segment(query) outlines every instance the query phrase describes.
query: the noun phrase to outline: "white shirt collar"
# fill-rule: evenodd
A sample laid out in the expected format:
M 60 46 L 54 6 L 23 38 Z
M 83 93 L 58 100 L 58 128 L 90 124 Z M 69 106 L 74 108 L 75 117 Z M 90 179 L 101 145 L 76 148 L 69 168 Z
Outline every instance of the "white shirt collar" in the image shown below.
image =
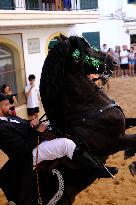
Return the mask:
M 0 120 L 8 121 L 11 122 L 20 123 L 20 122 L 14 119 L 9 118 L 9 121 L 7 117 L 0 117 Z
M 0 120 L 8 121 L 7 117 L 0 117 Z

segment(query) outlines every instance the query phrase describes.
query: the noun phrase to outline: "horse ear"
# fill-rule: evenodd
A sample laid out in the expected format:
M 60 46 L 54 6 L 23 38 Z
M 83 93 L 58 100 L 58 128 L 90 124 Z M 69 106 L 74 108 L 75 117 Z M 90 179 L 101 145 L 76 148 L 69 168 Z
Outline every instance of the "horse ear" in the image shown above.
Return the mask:
M 68 39 L 68 37 L 64 36 L 66 35 L 60 34 L 60 39 L 64 41 Z
M 67 40 L 68 38 L 62 34 L 59 34 L 61 35 L 56 37 L 56 38 L 58 41 L 59 42 Z

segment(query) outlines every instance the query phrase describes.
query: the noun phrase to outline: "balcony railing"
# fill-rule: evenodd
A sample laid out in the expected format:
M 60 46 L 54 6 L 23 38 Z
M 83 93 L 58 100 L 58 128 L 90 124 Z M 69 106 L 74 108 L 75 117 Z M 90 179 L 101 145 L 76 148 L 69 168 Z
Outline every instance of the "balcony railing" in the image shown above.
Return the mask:
M 98 0 L 0 0 L 0 9 L 5 10 L 15 10 L 20 9 L 33 10 L 50 11 L 55 11 L 72 10 L 94 10 L 98 8 Z

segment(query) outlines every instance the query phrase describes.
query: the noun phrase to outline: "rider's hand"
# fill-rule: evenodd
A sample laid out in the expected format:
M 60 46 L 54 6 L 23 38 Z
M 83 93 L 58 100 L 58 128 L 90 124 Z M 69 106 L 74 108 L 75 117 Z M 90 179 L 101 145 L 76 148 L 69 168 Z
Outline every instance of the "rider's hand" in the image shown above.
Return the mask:
M 46 131 L 48 127 L 48 123 L 43 122 L 41 123 L 40 123 L 37 129 L 38 131 L 42 133 Z
M 37 127 L 39 123 L 39 120 L 36 118 L 32 119 L 30 122 L 30 126 L 33 128 Z
M 36 85 L 32 84 L 31 87 L 31 89 Z

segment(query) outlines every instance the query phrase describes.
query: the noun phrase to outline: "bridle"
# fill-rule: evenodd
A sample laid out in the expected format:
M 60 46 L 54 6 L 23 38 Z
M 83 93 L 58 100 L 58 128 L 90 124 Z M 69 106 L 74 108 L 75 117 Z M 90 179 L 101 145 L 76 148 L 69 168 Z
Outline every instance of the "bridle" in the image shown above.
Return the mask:
M 108 82 L 110 77 L 112 76 L 113 72 L 110 68 L 108 68 L 106 63 L 108 55 L 109 54 L 106 54 L 104 60 L 104 71 L 102 72 L 103 73 L 98 75 L 100 76 L 91 80 L 94 82 L 95 82 L 99 80 L 101 80 L 102 83 L 101 88 L 103 88 L 107 82 Z M 113 61 L 112 66 L 116 66 L 116 63 L 115 65 Z

